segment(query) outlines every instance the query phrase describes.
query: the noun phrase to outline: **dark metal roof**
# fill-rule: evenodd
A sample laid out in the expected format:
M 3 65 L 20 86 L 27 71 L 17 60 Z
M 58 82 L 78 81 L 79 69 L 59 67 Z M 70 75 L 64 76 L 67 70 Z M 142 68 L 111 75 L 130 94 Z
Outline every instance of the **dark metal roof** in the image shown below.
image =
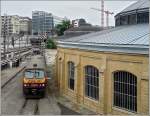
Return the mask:
M 148 10 L 150 7 L 150 1 L 148 0 L 138 0 L 138 1 L 129 6 L 122 11 L 115 16 L 119 15 L 118 14 L 122 14 L 126 13 L 130 12 L 128 13 L 135 12 L 139 12 L 137 11 L 141 12 L 141 10 L 144 11 L 148 11 Z
M 78 33 L 73 32 L 73 33 L 60 36 L 54 38 L 57 40 L 62 40 L 67 39 L 78 36 L 85 35 L 83 34 L 88 34 L 90 32 L 76 32 Z
M 138 9 L 149 8 L 149 3 L 150 1 L 148 0 L 138 0 L 138 1 L 134 3 L 128 7 L 123 10 L 122 12 L 130 11 L 133 10 Z
M 98 32 L 88 34 L 76 37 L 73 37 L 69 39 L 61 40 L 63 41 L 58 41 L 58 46 L 63 47 L 84 49 L 88 50 L 92 50 L 92 48 L 94 48 L 93 50 L 100 51 L 104 51 L 119 52 L 120 49 L 120 52 L 135 53 L 144 54 L 148 54 L 149 46 L 149 34 L 150 36 L 149 29 L 149 25 L 147 24 L 137 24 L 139 25 L 134 25 L 122 26 L 106 30 Z

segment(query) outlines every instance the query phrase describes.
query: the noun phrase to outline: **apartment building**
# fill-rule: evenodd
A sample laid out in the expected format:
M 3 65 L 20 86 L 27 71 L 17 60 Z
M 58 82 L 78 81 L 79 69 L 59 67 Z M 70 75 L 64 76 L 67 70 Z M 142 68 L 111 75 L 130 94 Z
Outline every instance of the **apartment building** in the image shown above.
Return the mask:
M 3 15 L 5 16 L 1 16 L 1 18 L 2 24 L 1 22 L 2 26 L 1 31 L 2 37 L 4 34 L 4 33 L 8 36 L 14 34 L 19 34 L 20 32 L 20 24 L 19 20 L 20 20 L 18 15 Z
M 27 17 L 23 17 L 16 15 L 3 15 L 5 16 L 1 16 L 1 25 L 2 23 L 1 34 L 3 38 L 4 34 L 4 33 L 8 36 L 15 35 L 23 33 L 24 34 L 31 34 L 31 19 Z

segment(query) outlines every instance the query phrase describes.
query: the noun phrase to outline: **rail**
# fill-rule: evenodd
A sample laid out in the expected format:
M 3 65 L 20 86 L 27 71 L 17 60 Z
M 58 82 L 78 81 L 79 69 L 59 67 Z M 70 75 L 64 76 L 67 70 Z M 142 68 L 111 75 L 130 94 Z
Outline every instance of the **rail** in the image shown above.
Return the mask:
M 29 113 L 28 108 L 29 106 L 30 108 L 30 103 L 32 103 L 32 107 L 30 113 L 33 115 L 38 115 L 38 109 L 39 111 L 38 106 L 39 99 L 25 99 L 23 103 L 19 112 L 20 115 L 25 115 L 28 111 Z

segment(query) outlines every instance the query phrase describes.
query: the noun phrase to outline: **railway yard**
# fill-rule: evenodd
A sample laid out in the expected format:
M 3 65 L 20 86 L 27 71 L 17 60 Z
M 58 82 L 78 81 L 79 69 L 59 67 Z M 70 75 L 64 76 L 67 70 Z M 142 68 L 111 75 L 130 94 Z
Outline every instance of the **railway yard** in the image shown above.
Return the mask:
M 78 114 L 78 113 L 62 105 L 57 102 L 57 91 L 54 90 L 54 87 L 52 74 L 50 74 L 51 77 L 49 78 L 48 83 L 49 83 L 47 88 L 45 97 L 40 99 L 25 99 L 24 95 L 23 97 L 22 84 L 24 66 L 19 66 L 21 67 L 4 70 L 3 69 L 2 74 L 1 81 L 2 79 L 1 92 L 1 113 L 4 115 L 52 115 L 71 114 Z M 39 55 L 36 56 L 38 59 L 40 59 L 40 65 L 45 65 L 44 57 Z M 56 52 L 53 52 L 53 55 L 55 55 L 48 58 L 52 58 L 51 61 L 50 63 L 49 61 L 49 66 L 55 61 L 53 61 L 56 54 Z M 30 58 L 26 59 L 25 60 L 27 66 L 30 61 L 34 56 L 30 56 Z

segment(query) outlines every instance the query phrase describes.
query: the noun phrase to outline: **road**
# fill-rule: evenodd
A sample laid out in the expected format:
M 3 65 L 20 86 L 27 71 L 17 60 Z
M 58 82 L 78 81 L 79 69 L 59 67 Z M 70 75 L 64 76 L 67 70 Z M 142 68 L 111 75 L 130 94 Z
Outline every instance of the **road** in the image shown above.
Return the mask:
M 1 111 L 3 115 L 53 115 L 70 114 L 68 115 L 75 114 L 79 114 L 67 108 L 62 105 L 58 104 L 56 98 L 54 91 L 55 92 L 52 87 L 47 87 L 46 95 L 44 98 L 38 99 L 25 99 L 23 95 L 22 88 L 22 79 L 23 71 L 19 72 L 14 78 L 1 88 Z M 45 66 L 44 62 L 44 58 L 38 55 L 36 56 L 31 56 L 32 61 L 31 62 L 30 58 L 26 59 L 26 62 L 28 62 L 28 66 L 35 62 L 36 58 L 37 58 L 40 64 L 40 66 Z M 54 84 L 50 84 L 47 86 L 51 86 Z M 48 89 L 49 88 L 53 89 L 52 90 L 52 91 Z M 48 83 L 54 83 L 49 80 L 50 82 Z

